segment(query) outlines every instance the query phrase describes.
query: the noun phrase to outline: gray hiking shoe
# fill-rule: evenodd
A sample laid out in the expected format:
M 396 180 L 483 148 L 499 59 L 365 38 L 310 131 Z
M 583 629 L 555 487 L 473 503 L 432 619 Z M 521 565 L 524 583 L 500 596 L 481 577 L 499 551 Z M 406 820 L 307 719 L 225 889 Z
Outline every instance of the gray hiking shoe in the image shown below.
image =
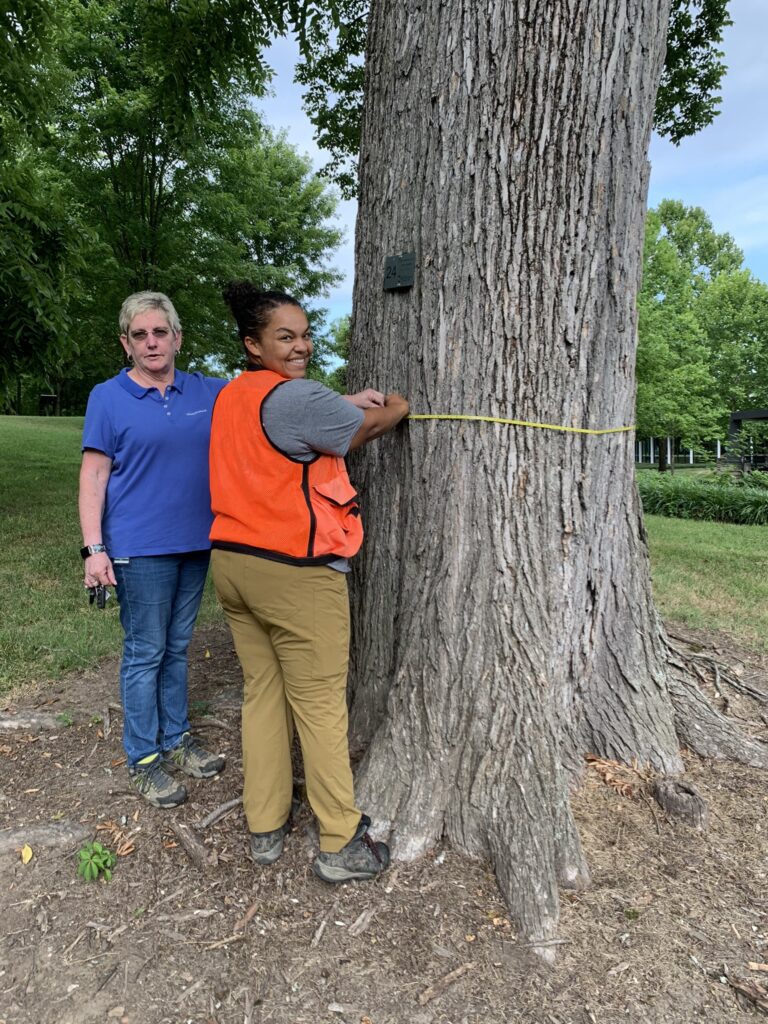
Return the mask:
M 164 757 L 167 767 L 173 770 L 177 769 L 192 777 L 203 779 L 214 777 L 221 772 L 225 764 L 225 756 L 214 754 L 207 750 L 193 737 L 191 733 L 187 732 L 182 737 L 178 745 L 174 748 L 165 752 Z
M 252 859 L 260 865 L 269 865 L 275 862 L 282 853 L 285 837 L 291 829 L 290 817 L 280 828 L 264 833 L 250 833 L 250 851 Z
M 159 754 L 154 759 L 148 763 L 129 766 L 128 770 L 131 784 L 152 806 L 162 809 L 173 808 L 183 803 L 187 798 L 187 792 L 184 786 L 176 782 L 168 773 Z
M 323 880 L 330 883 L 337 883 L 353 880 L 368 880 L 376 877 L 388 867 L 390 859 L 389 848 L 385 843 L 373 841 L 368 834 L 367 830 L 371 823 L 369 816 L 363 815 L 354 836 L 341 850 L 335 853 L 320 852 L 313 862 L 313 871 Z

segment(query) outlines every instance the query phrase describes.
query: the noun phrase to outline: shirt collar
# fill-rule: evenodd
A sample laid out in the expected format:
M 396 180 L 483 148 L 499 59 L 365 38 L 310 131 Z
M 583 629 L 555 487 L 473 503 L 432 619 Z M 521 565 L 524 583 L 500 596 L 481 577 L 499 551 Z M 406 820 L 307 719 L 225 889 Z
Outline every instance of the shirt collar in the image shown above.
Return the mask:
M 135 397 L 141 399 L 153 391 L 159 393 L 159 389 L 153 386 L 147 387 L 140 385 L 131 378 L 128 374 L 128 368 L 123 368 L 117 378 L 118 383 L 130 394 Z M 173 382 L 169 385 L 169 389 L 173 389 L 182 394 L 185 381 L 188 375 L 182 371 L 175 369 Z

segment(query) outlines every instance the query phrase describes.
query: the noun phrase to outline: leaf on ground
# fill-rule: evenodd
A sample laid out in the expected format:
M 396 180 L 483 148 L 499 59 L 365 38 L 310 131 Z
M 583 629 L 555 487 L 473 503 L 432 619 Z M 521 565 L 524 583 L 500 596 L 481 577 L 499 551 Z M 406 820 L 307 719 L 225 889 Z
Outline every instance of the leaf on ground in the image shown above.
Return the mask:
M 29 863 L 33 857 L 33 851 L 29 844 L 24 844 L 20 850 L 20 854 L 22 862 L 25 865 Z
M 585 759 L 589 768 L 593 769 L 600 777 L 605 784 L 624 797 L 632 798 L 639 792 L 643 785 L 653 779 L 653 774 L 648 768 L 642 769 L 634 758 L 631 765 L 623 764 L 614 760 L 602 758 L 592 754 L 586 754 Z

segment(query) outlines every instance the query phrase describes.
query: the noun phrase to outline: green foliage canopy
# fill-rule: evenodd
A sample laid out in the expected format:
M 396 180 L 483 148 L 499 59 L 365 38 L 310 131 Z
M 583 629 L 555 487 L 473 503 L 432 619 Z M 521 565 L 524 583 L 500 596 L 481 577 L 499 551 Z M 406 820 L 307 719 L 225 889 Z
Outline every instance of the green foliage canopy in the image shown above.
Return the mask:
M 36 61 L 35 75 L 25 77 L 19 108 L 27 109 L 31 79 L 41 86 L 35 120 L 43 127 L 29 143 L 25 184 L 29 215 L 22 219 L 18 201 L 10 212 L 24 238 L 2 238 L 0 288 L 6 288 L 7 322 L 17 325 L 17 344 L 3 353 L 0 384 L 22 368 L 62 394 L 68 409 L 81 408 L 91 384 L 115 372 L 122 362 L 116 327 L 118 306 L 129 292 L 146 288 L 168 292 L 177 304 L 185 330 L 185 365 L 230 371 L 241 364 L 241 350 L 229 326 L 219 292 L 224 280 L 243 277 L 314 300 L 337 278 L 327 259 L 342 237 L 331 223 L 337 197 L 285 140 L 265 130 L 251 106 L 251 97 L 264 92 L 270 74 L 261 54 L 270 35 L 286 29 L 286 5 L 268 0 L 256 4 L 230 0 L 61 0 L 54 9 L 46 5 L 40 21 L 52 43 L 43 50 L 38 26 L 5 39 L 20 63 Z M 26 26 L 29 10 L 18 10 L 14 24 Z M 0 190 L 14 179 L 4 172 Z
M 303 63 L 297 67 L 296 78 L 305 88 L 305 107 L 316 128 L 318 144 L 331 153 L 331 159 L 325 170 L 339 185 L 345 197 L 353 195 L 356 188 L 356 160 L 360 142 L 360 124 L 364 79 L 363 59 L 366 41 L 368 0 L 336 0 L 332 5 L 302 4 L 303 15 L 298 26 Z M 657 97 L 655 129 L 676 144 L 710 124 L 718 112 L 720 84 L 726 69 L 720 49 L 724 28 L 731 24 L 728 12 L 729 0 L 672 0 L 668 32 L 666 61 Z

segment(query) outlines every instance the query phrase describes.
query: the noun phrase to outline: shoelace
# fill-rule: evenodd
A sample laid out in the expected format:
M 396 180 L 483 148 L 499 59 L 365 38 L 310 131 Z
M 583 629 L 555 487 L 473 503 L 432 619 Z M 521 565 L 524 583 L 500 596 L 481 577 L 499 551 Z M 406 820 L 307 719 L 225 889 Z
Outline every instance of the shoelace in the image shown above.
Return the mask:
M 208 752 L 202 746 L 194 737 L 189 736 L 184 739 L 182 744 L 186 751 L 191 754 L 197 756 L 203 756 Z
M 155 777 L 159 771 L 164 777 L 166 773 L 159 758 L 154 761 L 145 769 L 138 773 L 137 786 L 138 790 L 142 793 L 146 792 L 155 781 Z
M 370 837 L 366 830 L 360 838 L 363 843 L 370 849 L 379 864 L 384 864 L 379 853 L 375 842 Z

